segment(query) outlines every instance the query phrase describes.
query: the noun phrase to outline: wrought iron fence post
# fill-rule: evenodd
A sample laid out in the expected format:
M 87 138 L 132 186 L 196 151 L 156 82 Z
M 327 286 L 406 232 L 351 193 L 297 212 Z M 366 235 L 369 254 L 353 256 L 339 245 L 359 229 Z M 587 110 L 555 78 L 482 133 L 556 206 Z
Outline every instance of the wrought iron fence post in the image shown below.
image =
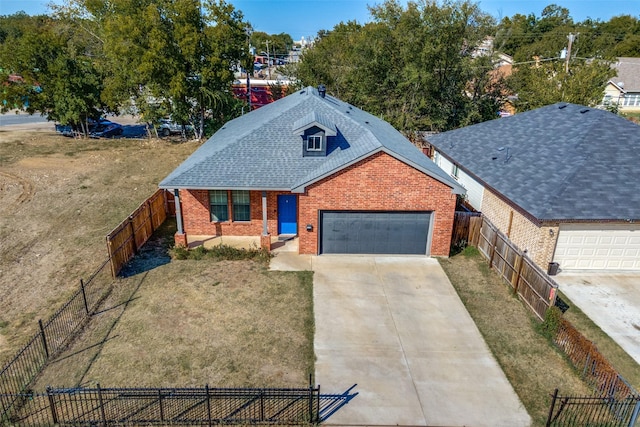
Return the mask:
M 38 322 L 41 334 L 41 337 L 44 348 L 45 353 L 47 360 L 49 357 L 49 351 L 46 338 L 43 324 L 41 319 L 39 319 Z
M 559 390 L 556 388 L 552 396 L 552 401 L 549 412 L 548 417 L 546 424 L 546 427 L 550 427 L 554 409 L 558 394 Z
M 56 411 L 54 398 L 52 394 L 51 393 L 51 387 L 47 386 L 46 388 L 46 392 L 47 394 L 51 412 L 53 424 L 57 424 L 59 423 L 57 413 Z
M 206 398 L 207 418 L 209 427 L 212 427 L 211 412 L 210 402 L 209 387 L 207 383 L 205 386 Z
M 102 394 L 100 384 L 96 384 L 97 388 L 98 397 L 103 425 L 106 427 L 108 425 L 107 423 Z
M 315 416 L 313 421 L 315 425 L 320 423 L 320 416 L 319 418 L 320 410 L 320 385 L 317 385 L 316 392 L 316 411 Z
M 86 314 L 89 315 L 89 309 L 86 295 L 84 283 L 82 277 L 80 280 L 80 284 L 82 293 L 85 310 Z
M 163 422 L 164 422 L 164 414 L 162 402 L 162 392 L 159 388 L 158 390 L 159 401 L 160 417 L 160 421 Z
M 263 422 L 265 419 L 265 414 L 264 395 L 264 389 L 261 389 L 260 392 L 260 422 Z
M 635 407 L 631 416 L 630 423 L 629 421 L 628 427 L 634 427 L 635 424 L 639 418 L 640 414 L 640 397 L 639 395 L 636 399 Z

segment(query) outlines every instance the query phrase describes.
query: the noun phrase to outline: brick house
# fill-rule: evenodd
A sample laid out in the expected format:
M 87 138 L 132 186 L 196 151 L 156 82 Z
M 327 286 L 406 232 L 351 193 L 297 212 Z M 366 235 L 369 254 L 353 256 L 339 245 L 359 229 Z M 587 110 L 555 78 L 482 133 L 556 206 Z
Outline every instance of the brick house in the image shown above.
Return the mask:
M 640 270 L 640 152 L 640 126 L 609 112 L 573 104 L 561 103 L 427 137 L 434 151 L 434 162 L 466 188 L 466 202 L 482 213 L 545 271 L 550 262 L 557 262 L 562 270 Z
M 308 87 L 227 123 L 159 184 L 160 188 L 171 190 L 176 196 L 178 231 L 175 236 L 176 244 L 185 246 L 195 236 L 260 236 L 262 247 L 268 247 L 276 236 L 297 236 L 301 254 L 341 253 L 412 254 L 448 256 L 456 197 L 465 190 L 389 124 L 378 118 L 326 94 L 323 88 Z

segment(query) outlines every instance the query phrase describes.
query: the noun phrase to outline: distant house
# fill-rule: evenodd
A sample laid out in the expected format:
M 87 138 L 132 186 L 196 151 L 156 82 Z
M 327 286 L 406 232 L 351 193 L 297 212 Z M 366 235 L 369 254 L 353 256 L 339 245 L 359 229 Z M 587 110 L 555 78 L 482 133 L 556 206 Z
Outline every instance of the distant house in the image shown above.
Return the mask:
M 640 270 L 640 126 L 609 112 L 573 104 L 561 103 L 427 137 L 433 147 L 435 163 L 467 189 L 467 202 L 482 213 L 545 270 L 550 262 L 558 262 L 562 270 Z
M 160 183 L 160 188 L 172 190 L 176 197 L 178 231 L 175 237 L 176 244 L 185 245 L 206 236 L 260 236 L 262 246 L 268 248 L 278 235 L 297 236 L 300 254 L 342 253 L 448 255 L 457 195 L 465 190 L 389 124 L 374 116 L 326 94 L 324 89 L 308 87 L 227 123 L 184 162 Z
M 619 111 L 624 112 L 640 112 L 640 58 L 620 57 L 617 62 L 613 64 L 613 68 L 617 70 L 617 76 L 613 78 L 607 83 L 602 103 L 605 107 L 611 105 L 618 105 Z

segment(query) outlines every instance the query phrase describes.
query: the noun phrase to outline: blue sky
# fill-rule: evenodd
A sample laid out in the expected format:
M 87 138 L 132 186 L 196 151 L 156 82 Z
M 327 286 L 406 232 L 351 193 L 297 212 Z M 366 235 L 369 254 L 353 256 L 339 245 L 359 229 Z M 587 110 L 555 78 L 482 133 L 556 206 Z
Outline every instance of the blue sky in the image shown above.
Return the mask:
M 244 13 L 245 17 L 253 26 L 255 30 L 271 33 L 288 33 L 296 40 L 313 36 L 321 29 L 331 29 L 339 22 L 353 20 L 363 23 L 369 21 L 368 4 L 380 4 L 382 0 L 226 0 Z M 539 17 L 546 4 L 554 3 L 569 9 L 574 20 L 581 21 L 588 17 L 605 21 L 616 15 L 627 14 L 640 18 L 640 0 L 483 0 L 479 2 L 482 10 L 498 18 L 519 13 L 526 15 L 532 13 Z M 0 15 L 12 14 L 23 9 L 28 14 L 46 13 L 49 0 L 0 0 Z

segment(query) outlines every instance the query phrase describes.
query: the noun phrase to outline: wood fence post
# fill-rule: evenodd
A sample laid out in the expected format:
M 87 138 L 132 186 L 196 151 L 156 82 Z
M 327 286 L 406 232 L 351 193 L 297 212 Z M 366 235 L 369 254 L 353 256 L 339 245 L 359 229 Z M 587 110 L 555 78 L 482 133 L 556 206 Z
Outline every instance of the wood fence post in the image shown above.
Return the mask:
M 136 240 L 135 229 L 133 223 L 133 218 L 134 217 L 130 216 L 128 217 L 129 223 L 130 232 L 131 234 L 133 251 L 134 255 L 137 253 L 138 249 Z
M 147 204 L 148 214 L 148 218 L 150 222 L 151 226 L 151 232 L 152 234 L 155 230 L 156 229 L 154 225 L 153 216 L 153 210 L 151 206 L 153 204 L 148 200 L 147 199 L 146 206 Z M 150 236 L 147 237 L 147 238 L 148 239 Z
M 112 248 L 112 242 L 109 235 L 106 236 L 107 249 L 109 260 L 110 261 L 112 277 L 116 278 L 117 275 L 116 268 L 113 251 Z
M 524 265 L 523 259 L 523 255 L 521 254 L 517 254 L 516 262 L 517 266 L 514 286 L 514 295 L 518 294 L 519 283 L 521 275 L 522 269 L 523 263 Z
M 49 351 L 46 338 L 44 329 L 43 324 L 41 319 L 39 319 L 38 322 L 40 330 L 42 342 L 44 347 L 45 354 L 47 359 L 49 358 Z
M 493 241 L 491 245 L 491 252 L 489 260 L 489 267 L 492 268 L 493 266 L 493 261 L 495 253 L 497 240 L 498 238 L 498 231 L 497 229 L 493 230 L 492 228 L 492 230 L 495 234 L 494 233 Z

